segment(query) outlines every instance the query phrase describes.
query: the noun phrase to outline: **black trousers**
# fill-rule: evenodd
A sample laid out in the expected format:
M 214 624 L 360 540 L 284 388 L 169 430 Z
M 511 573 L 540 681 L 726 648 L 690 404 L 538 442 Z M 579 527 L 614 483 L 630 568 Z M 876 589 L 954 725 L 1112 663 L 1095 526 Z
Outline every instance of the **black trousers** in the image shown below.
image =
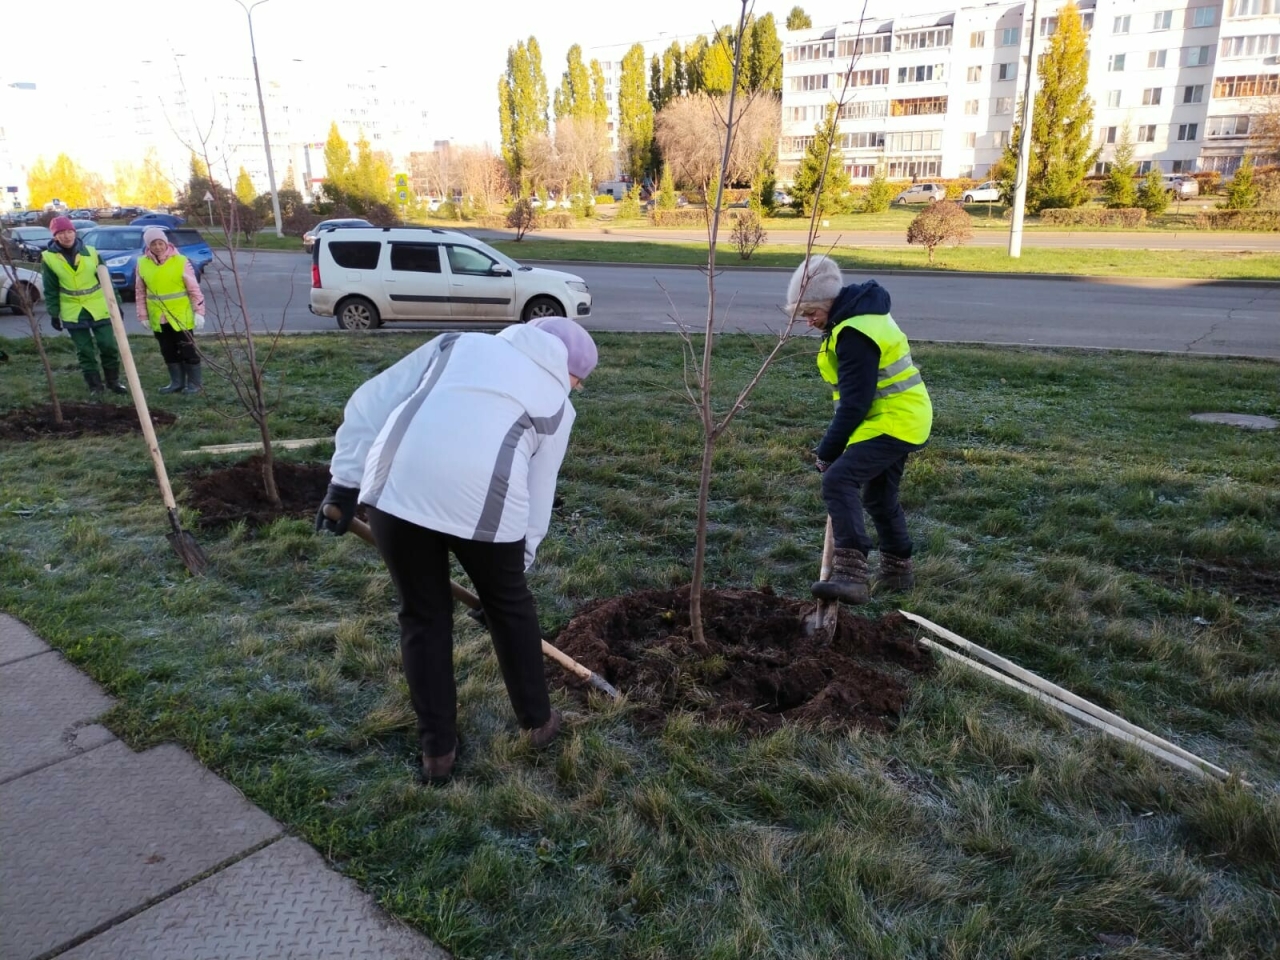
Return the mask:
M 544 674 L 540 631 L 533 598 L 524 575 L 524 540 L 513 543 L 479 542 L 436 532 L 367 506 L 373 535 L 399 595 L 402 661 L 416 717 L 423 757 L 446 755 L 457 744 L 456 699 L 452 652 L 454 602 L 450 590 L 449 554 L 453 552 L 475 586 L 485 612 L 499 666 L 519 724 L 527 730 L 543 725 L 550 717 L 551 708 Z
M 872 542 L 866 531 L 863 508 L 871 515 L 878 534 L 881 552 L 904 558 L 911 556 L 913 547 L 907 528 L 905 516 L 898 499 L 899 486 L 909 454 L 923 448 L 884 434 L 851 445 L 830 465 L 822 477 L 822 491 L 832 522 L 835 546 L 843 549 L 854 548 L 865 554 L 869 553 Z
M 177 329 L 164 322 L 155 333 L 165 364 L 179 364 L 196 365 L 200 363 L 200 356 L 195 344 L 192 332 L 188 330 Z

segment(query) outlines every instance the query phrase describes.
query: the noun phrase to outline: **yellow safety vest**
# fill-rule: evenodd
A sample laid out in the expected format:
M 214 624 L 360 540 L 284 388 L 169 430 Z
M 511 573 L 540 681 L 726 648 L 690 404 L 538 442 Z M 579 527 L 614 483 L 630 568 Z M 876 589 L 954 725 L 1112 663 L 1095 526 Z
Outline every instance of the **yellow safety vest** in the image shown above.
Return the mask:
M 871 407 L 848 441 L 848 445 L 880 435 L 888 435 L 908 443 L 923 444 L 929 439 L 932 423 L 932 406 L 928 392 L 912 359 L 908 339 L 890 315 L 859 315 L 840 322 L 824 341 L 817 357 L 817 364 L 823 379 L 834 387 L 838 385 L 837 339 L 846 328 L 854 328 L 873 340 L 880 350 L 880 365 L 877 376 L 877 387 Z M 838 389 L 833 391 L 833 399 L 838 403 L 840 395 Z
M 87 310 L 95 321 L 107 320 L 110 316 L 106 297 L 97 278 L 99 258 L 95 248 L 86 246 L 81 254 L 77 254 L 74 268 L 61 253 L 46 249 L 42 254 L 42 262 L 53 271 L 59 282 L 59 300 L 61 319 L 64 324 L 74 324 L 80 322 L 81 313 Z
M 150 256 L 144 255 L 137 260 L 137 269 L 146 289 L 146 306 L 148 319 L 154 332 L 158 332 L 165 322 L 178 331 L 194 329 L 194 310 L 184 282 L 184 268 L 188 261 L 182 254 L 174 254 L 161 264 L 157 264 Z

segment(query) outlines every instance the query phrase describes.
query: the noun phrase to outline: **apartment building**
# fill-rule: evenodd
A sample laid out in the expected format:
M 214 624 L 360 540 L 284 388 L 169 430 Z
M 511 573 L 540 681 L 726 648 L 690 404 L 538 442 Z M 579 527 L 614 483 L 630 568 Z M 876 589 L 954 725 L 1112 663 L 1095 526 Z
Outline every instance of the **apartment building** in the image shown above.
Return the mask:
M 868 180 L 881 165 L 889 178 L 984 177 L 1007 146 L 1025 85 L 1030 48 L 1042 55 L 1058 25 L 1058 2 L 1042 0 L 1034 25 L 1030 3 L 998 3 L 938 10 L 933 0 L 903 0 L 877 18 L 784 34 L 784 69 L 779 174 L 784 183 L 792 175 L 829 103 L 841 101 L 839 129 L 846 170 L 854 180 Z M 1084 0 L 1079 6 L 1088 38 L 1089 90 L 1095 105 L 1094 132 L 1102 151 L 1095 172 L 1104 173 L 1127 123 L 1141 170 L 1173 172 L 1215 169 L 1231 174 L 1249 147 L 1252 118 L 1280 95 L 1280 0 L 1224 0 L 1185 0 L 1175 8 L 1170 0 Z
M 622 71 L 622 59 L 635 43 L 634 42 L 593 47 L 584 51 L 583 60 L 589 65 L 592 60 L 599 60 L 605 83 L 605 97 L 608 107 L 607 129 L 610 140 L 610 149 L 616 155 L 619 145 L 618 100 Z M 674 43 L 679 43 L 682 48 L 697 38 L 698 34 L 680 35 L 661 33 L 655 39 L 638 41 L 644 50 L 645 62 L 644 78 L 646 95 L 649 89 L 651 58 L 656 54 L 659 58 Z M 553 91 L 560 80 L 549 75 L 549 86 Z

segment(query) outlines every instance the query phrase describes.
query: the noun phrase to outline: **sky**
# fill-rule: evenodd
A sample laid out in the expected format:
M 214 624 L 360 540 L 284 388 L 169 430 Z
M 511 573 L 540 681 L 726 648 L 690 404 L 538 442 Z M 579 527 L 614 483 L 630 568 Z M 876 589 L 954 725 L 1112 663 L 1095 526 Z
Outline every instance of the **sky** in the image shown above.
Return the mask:
M 411 86 L 428 110 L 427 129 L 432 140 L 498 144 L 496 89 L 510 45 L 533 34 L 539 40 L 550 93 L 559 82 L 567 50 L 575 41 L 584 47 L 705 33 L 737 18 L 740 7 L 731 0 L 650 0 L 630 8 L 580 0 L 540 4 L 522 0 L 485 0 L 479 3 L 399 0 L 360 0 L 356 4 L 326 0 L 266 0 L 253 11 L 254 34 L 264 83 L 275 64 L 301 58 L 318 70 L 341 71 L 345 63 L 365 67 L 386 65 L 395 82 Z M 131 7 L 132 13 L 100 0 L 58 0 L 56 19 L 44 21 L 29 4 L 16 24 L 31 41 L 7 44 L 0 70 L 0 81 L 82 85 L 91 98 L 112 96 L 110 63 L 124 57 L 153 58 L 178 53 L 195 57 L 241 59 L 247 70 L 250 60 L 247 18 L 237 0 L 211 0 Z M 848 5 L 826 0 L 801 4 L 818 26 L 855 16 Z M 779 4 L 756 3 L 756 15 L 772 12 L 781 27 L 795 0 Z M 64 55 L 70 69 L 58 69 Z

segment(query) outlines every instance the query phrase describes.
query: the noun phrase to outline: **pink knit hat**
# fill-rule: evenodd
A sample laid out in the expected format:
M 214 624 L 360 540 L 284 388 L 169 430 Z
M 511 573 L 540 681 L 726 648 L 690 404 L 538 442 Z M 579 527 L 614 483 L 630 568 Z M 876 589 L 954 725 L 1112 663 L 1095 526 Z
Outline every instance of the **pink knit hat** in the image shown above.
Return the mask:
M 75 230 L 74 224 L 72 223 L 71 219 L 65 216 L 57 216 L 52 219 L 49 226 L 50 233 L 55 234 L 65 230 Z
M 589 333 L 575 321 L 564 317 L 541 317 L 529 321 L 527 325 L 541 330 L 556 337 L 564 343 L 568 353 L 567 364 L 569 374 L 583 381 L 590 374 L 597 364 L 598 356 L 597 348 Z
M 143 233 L 143 244 L 145 249 L 149 249 L 151 243 L 155 240 L 162 240 L 168 243 L 168 239 L 163 228 L 156 226 L 152 226 L 145 229 Z

